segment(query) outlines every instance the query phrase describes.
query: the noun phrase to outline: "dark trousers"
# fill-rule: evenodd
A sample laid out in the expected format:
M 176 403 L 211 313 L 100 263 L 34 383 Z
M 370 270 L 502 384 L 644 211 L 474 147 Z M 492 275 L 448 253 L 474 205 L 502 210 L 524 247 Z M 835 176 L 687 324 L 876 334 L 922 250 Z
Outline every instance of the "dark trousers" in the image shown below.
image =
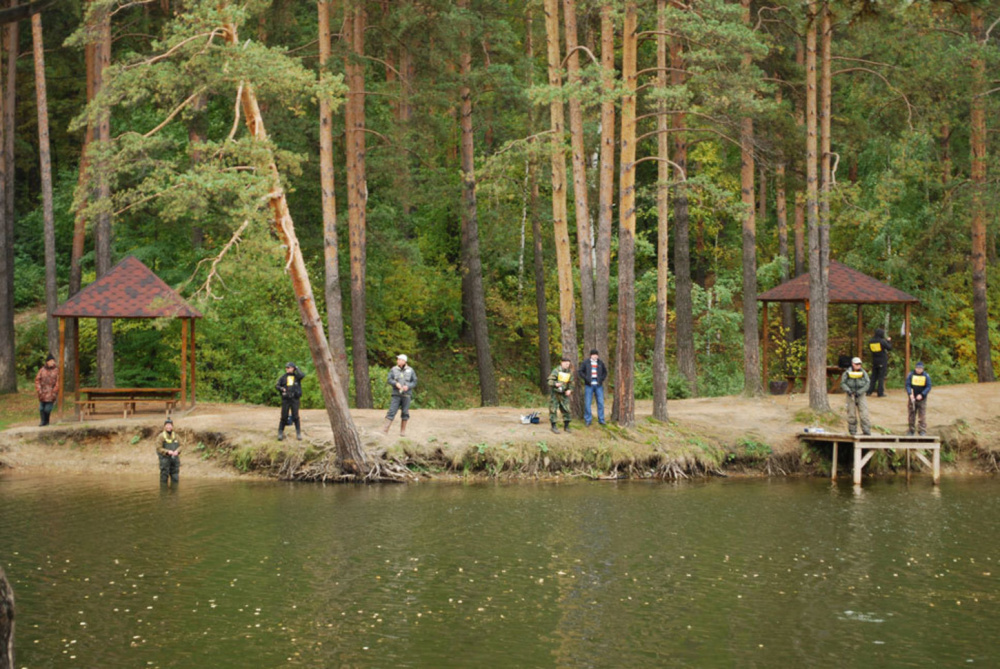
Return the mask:
M 867 394 L 870 395 L 877 392 L 878 397 L 882 397 L 885 395 L 884 384 L 887 368 L 886 362 L 881 364 L 873 363 L 872 373 L 870 377 L 871 383 Z
M 390 406 L 386 416 L 386 420 L 393 421 L 397 411 L 401 411 L 401 420 L 406 421 L 410 419 L 409 409 L 412 397 L 410 394 L 394 394 L 391 398 Z
M 54 407 L 54 402 L 45 402 L 43 401 L 39 403 L 40 421 L 40 426 L 45 426 L 49 425 L 50 415 Z
M 913 432 L 916 427 L 920 434 L 924 434 L 926 430 L 926 397 L 918 401 L 915 397 L 908 401 L 908 427 L 910 432 Z
M 158 454 L 160 471 L 160 483 L 167 483 L 168 478 L 177 484 L 179 478 L 179 456 L 171 456 Z
M 288 420 L 290 415 L 297 431 L 301 431 L 299 414 L 300 398 L 282 398 L 281 418 L 279 426 L 279 432 L 283 432 L 286 425 L 288 425 Z

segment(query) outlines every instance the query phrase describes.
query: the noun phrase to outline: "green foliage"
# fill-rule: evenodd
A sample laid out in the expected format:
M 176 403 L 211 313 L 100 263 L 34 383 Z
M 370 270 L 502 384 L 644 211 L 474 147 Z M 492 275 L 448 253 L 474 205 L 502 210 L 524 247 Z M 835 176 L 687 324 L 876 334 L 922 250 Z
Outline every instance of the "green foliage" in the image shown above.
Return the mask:
M 335 40 L 333 59 L 321 72 L 315 57 L 315 4 L 197 0 L 169 6 L 100 0 L 45 15 L 53 156 L 58 279 L 65 297 L 75 210 L 84 206 L 90 227 L 97 212 L 114 211 L 114 260 L 131 252 L 205 311 L 198 325 L 199 390 L 209 399 L 277 404 L 273 383 L 287 358 L 312 371 L 296 305 L 271 228 L 269 161 L 277 162 L 321 311 L 324 257 L 318 152 L 318 100 L 343 101 L 344 40 Z M 597 104 L 622 96 L 620 80 L 606 93 L 599 68 L 584 56 L 580 83 L 554 90 L 546 82 L 543 24 L 536 11 L 533 62 L 526 57 L 523 6 L 500 0 L 473 0 L 467 11 L 438 2 L 371 4 L 364 59 L 367 135 L 367 339 L 376 404 L 388 403 L 384 368 L 401 349 L 412 355 L 422 382 L 416 395 L 422 406 L 471 407 L 479 402 L 473 352 L 465 337 L 460 275 L 461 189 L 455 109 L 460 84 L 469 84 L 472 96 L 480 242 L 492 350 L 504 403 L 535 404 L 538 349 L 561 353 L 548 169 L 547 103 L 577 93 L 584 101 L 586 151 L 598 147 Z M 833 153 L 840 159 L 830 203 L 832 257 L 918 297 L 912 317 L 913 355 L 928 361 L 936 384 L 975 379 L 975 340 L 969 264 L 971 55 L 984 57 L 988 73 L 1000 69 L 1000 49 L 970 40 L 968 15 L 919 2 L 857 5 L 835 3 L 834 55 L 867 62 L 844 61 L 833 81 Z M 768 178 L 766 212 L 757 222 L 758 291 L 778 285 L 785 262 L 778 257 L 774 165 L 786 164 L 789 219 L 802 184 L 804 129 L 795 122 L 805 88 L 795 53 L 805 22 L 805 6 L 754 7 L 747 26 L 739 3 L 705 0 L 696 7 L 672 2 L 665 12 L 671 35 L 681 38 L 688 77 L 659 89 L 647 71 L 639 98 L 640 134 L 652 131 L 651 114 L 659 102 L 683 117 L 689 148 L 685 188 L 689 198 L 696 358 L 701 395 L 733 394 L 743 389 L 739 120 L 753 118 L 755 159 Z M 23 312 L 43 305 L 44 260 L 34 97 L 19 90 L 16 125 L 14 303 Z M 637 396 L 651 395 L 651 354 L 655 332 L 657 164 L 637 164 L 636 312 Z M 180 349 L 176 323 L 115 323 L 116 373 L 121 384 L 176 384 Z M 113 8 L 114 55 L 103 92 L 86 107 L 82 22 L 95 11 Z M 349 311 L 349 273 L 342 114 L 334 119 L 340 286 Z M 15 336 L 18 377 L 30 379 L 47 349 L 43 320 L 21 313 Z M 82 126 L 109 109 L 113 120 L 113 141 L 91 147 L 91 182 L 75 192 Z M 541 225 L 550 340 L 540 341 L 534 296 L 531 219 Z M 240 84 L 254 86 L 270 137 L 254 139 L 235 115 Z M 831 357 L 850 348 L 857 311 L 830 308 Z M 865 305 L 862 328 L 899 332 L 901 309 Z M 245 220 L 251 225 L 221 265 L 209 297 L 200 289 L 213 259 Z M 93 382 L 95 322 L 81 322 L 81 371 L 85 383 Z M 801 370 L 802 344 L 778 350 L 776 375 Z M 474 45 L 471 75 L 460 78 L 454 67 L 465 34 Z M 385 72 L 405 52 L 414 57 L 406 87 Z M 675 285 L 671 283 L 667 353 L 675 365 Z M 92 198 L 93 177 L 107 175 L 113 194 L 107 202 Z M 640 70 L 655 66 L 655 39 L 639 44 Z M 85 284 L 95 278 L 92 231 L 82 261 Z M 230 47 L 216 29 L 229 20 L 239 27 L 240 45 Z M 303 406 L 322 406 L 312 375 L 305 379 Z M 890 354 L 889 384 L 902 383 L 902 354 Z M 998 170 L 998 134 L 989 135 L 988 175 Z M 656 16 L 652 4 L 640 6 L 640 31 L 652 30 Z M 1000 191 L 989 186 L 981 192 L 988 213 L 1000 207 Z M 687 397 L 686 382 L 671 370 L 669 397 Z M 656 152 L 656 134 L 647 134 L 637 145 L 640 157 Z M 581 5 L 581 33 L 593 29 L 594 7 Z M 540 199 L 532 204 L 528 170 L 534 164 Z M 987 118 L 996 118 L 999 96 L 986 95 Z M 1000 302 L 1000 282 L 989 280 L 988 301 Z M 613 255 L 610 303 L 616 305 L 617 278 Z M 994 350 L 1000 336 L 995 318 L 989 324 Z M 670 220 L 671 249 L 676 242 L 675 220 Z M 570 206 L 571 236 L 579 224 Z
M 802 339 L 795 339 L 789 340 L 787 329 L 778 323 L 776 335 L 772 339 L 775 364 L 774 373 L 774 378 L 779 379 L 789 376 L 798 376 L 802 374 L 805 368 L 806 356 L 806 341 Z

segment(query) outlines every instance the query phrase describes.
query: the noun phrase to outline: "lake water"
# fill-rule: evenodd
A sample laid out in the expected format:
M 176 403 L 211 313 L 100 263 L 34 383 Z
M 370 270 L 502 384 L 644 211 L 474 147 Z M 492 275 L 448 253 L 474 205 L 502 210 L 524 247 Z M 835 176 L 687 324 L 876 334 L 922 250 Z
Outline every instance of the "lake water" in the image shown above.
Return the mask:
M 179 489 L 160 489 L 153 467 L 147 477 L 0 476 L 0 558 L 17 593 L 17 667 L 507 667 L 654 667 L 667 666 L 780 667 L 999 666 L 996 633 L 1000 628 L 1000 480 L 947 480 L 935 489 L 926 478 L 869 482 L 862 490 L 821 480 L 735 480 L 686 483 L 436 484 L 360 487 L 182 479 Z

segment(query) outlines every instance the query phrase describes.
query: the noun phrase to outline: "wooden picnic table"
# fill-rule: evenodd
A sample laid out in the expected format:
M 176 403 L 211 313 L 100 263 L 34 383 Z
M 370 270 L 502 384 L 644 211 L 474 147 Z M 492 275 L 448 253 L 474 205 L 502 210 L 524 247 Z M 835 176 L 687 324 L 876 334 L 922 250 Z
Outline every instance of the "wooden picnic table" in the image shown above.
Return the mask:
M 98 407 L 120 405 L 124 418 L 136 412 L 136 405 L 141 402 L 152 403 L 163 403 L 168 417 L 177 404 L 177 396 L 181 389 L 177 388 L 80 388 L 81 399 L 77 399 L 77 407 L 80 421 L 98 412 Z

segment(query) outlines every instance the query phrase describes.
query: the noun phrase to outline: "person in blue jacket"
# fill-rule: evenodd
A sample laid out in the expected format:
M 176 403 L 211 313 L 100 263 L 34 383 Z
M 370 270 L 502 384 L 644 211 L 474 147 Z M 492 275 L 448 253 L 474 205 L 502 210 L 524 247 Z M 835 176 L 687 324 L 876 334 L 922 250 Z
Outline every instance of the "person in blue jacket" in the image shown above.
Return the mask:
M 905 387 L 908 397 L 908 430 L 907 435 L 913 435 L 915 426 L 921 436 L 926 434 L 926 410 L 927 398 L 932 386 L 931 378 L 925 371 L 923 362 L 918 360 L 914 370 L 909 373 L 905 382 Z

